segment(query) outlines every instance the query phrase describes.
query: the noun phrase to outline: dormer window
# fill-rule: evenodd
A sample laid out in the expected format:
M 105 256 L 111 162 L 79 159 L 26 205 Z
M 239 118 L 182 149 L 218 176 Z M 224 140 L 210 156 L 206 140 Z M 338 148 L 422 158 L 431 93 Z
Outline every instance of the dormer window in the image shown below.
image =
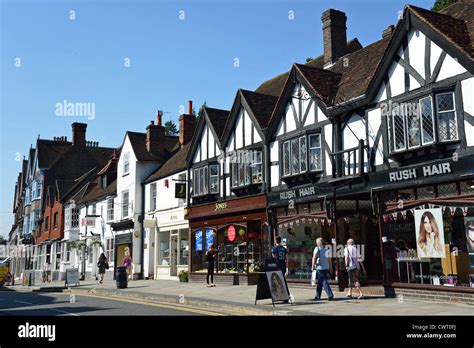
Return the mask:
M 106 188 L 107 186 L 107 177 L 105 174 L 101 176 L 101 186 L 102 188 Z
M 389 115 L 388 127 L 388 131 L 390 151 L 394 153 L 406 151 L 435 143 L 440 143 L 454 141 L 458 141 L 458 132 L 454 96 L 454 92 L 448 92 L 434 95 L 429 95 L 416 100 L 397 103 L 389 103 L 383 112 L 383 115 Z

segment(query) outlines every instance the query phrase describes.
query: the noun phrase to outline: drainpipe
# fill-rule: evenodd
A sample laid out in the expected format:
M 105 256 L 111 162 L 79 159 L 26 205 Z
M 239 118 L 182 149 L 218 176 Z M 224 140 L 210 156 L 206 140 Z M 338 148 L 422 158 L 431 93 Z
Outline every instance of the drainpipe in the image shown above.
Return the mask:
M 141 218 L 141 231 L 140 235 L 141 245 L 141 267 L 140 278 L 138 279 L 144 279 L 144 229 L 145 209 L 145 186 L 143 182 L 141 184 L 142 195 L 141 200 L 141 212 L 140 210 Z

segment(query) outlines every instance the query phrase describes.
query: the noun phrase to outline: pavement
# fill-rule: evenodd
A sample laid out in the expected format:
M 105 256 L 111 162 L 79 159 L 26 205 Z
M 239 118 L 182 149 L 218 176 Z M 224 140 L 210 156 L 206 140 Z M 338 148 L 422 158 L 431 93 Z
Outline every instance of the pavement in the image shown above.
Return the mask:
M 382 295 L 367 295 L 362 299 L 347 299 L 344 292 L 340 292 L 333 286 L 334 301 L 327 301 L 324 292 L 321 300 L 314 302 L 315 288 L 309 287 L 288 285 L 294 304 L 276 303 L 274 308 L 270 299 L 260 300 L 255 303 L 256 286 L 242 285 L 219 285 L 208 289 L 204 283 L 185 283 L 173 280 L 139 280 L 129 281 L 127 289 L 117 289 L 115 281 L 105 281 L 101 284 L 94 280 L 81 281 L 79 286 L 64 289 L 64 282 L 41 283 L 31 287 L 19 285 L 4 287 L 0 287 L 0 290 L 9 290 L 19 292 L 58 292 L 69 293 L 79 296 L 87 296 L 102 297 L 106 299 L 119 299 L 159 304 L 169 304 L 176 308 L 201 310 L 229 315 L 338 315 L 346 316 L 357 315 L 391 316 L 396 315 L 470 315 L 474 314 L 474 306 L 468 304 L 433 302 L 423 302 L 423 301 L 392 298 L 386 298 Z

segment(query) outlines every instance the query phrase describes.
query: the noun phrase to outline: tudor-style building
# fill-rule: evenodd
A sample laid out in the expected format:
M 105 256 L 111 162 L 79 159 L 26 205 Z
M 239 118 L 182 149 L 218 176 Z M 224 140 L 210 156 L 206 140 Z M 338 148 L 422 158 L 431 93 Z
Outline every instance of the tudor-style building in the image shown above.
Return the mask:
M 469 284 L 468 276 L 474 255 L 469 256 L 466 244 L 465 229 L 470 220 L 473 188 L 472 179 L 472 90 L 473 76 L 472 28 L 473 3 L 461 1 L 438 13 L 407 5 L 396 27 L 390 25 L 384 32 L 381 40 L 363 48 L 348 44 L 345 50 L 333 50 L 336 43 L 346 42 L 345 16 L 341 11 L 329 10 L 323 14 L 324 54 L 303 66 L 295 65 L 290 72 L 262 84 L 256 91 L 280 96 L 270 124 L 269 140 L 272 180 L 269 194 L 270 220 L 277 233 L 285 238 L 291 253 L 308 253 L 306 258 L 297 255 L 298 262 L 289 265 L 290 278 L 306 278 L 311 238 L 322 235 L 332 244 L 344 244 L 349 236 L 365 247 L 365 263 L 371 280 L 385 284 L 388 293 L 398 292 L 405 287 L 447 289 L 436 285 L 447 283 Z M 439 256 L 417 255 L 426 239 L 418 236 L 421 229 L 419 216 L 430 208 L 435 210 L 438 227 L 432 229 L 441 230 Z M 308 124 L 307 115 L 325 116 L 328 121 L 318 126 Z M 345 273 L 342 257 L 336 264 L 340 286 Z M 318 107 L 317 112 L 311 111 L 309 104 L 312 100 Z
M 204 108 L 198 124 L 188 157 L 189 175 L 191 179 L 189 216 L 191 256 L 190 269 L 192 281 L 202 281 L 206 251 L 212 243 L 219 249 L 216 264 L 217 282 L 246 283 L 254 283 L 256 278 L 250 275 L 260 267 L 264 257 L 270 249 L 270 236 L 266 221 L 266 180 L 269 176 L 266 167 L 268 160 L 268 151 L 265 144 L 266 130 L 271 113 L 277 100 L 276 97 L 244 90 L 238 90 L 231 111 Z

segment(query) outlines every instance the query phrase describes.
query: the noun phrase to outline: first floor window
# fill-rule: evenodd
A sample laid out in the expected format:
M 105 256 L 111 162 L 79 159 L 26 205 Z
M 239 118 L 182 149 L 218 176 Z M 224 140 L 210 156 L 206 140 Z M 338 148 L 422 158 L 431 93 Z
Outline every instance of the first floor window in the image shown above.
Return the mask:
M 219 192 L 219 164 L 210 164 L 212 165 L 200 167 L 193 170 L 193 196 L 197 196 L 209 194 L 209 193 L 214 194 Z
M 321 145 L 321 134 L 312 134 L 310 135 L 309 136 L 309 161 L 310 165 L 309 167 L 310 171 L 313 171 L 322 170 L 322 166 Z
M 218 193 L 219 191 L 219 168 L 218 164 L 213 164 L 209 166 L 210 176 L 210 193 Z
M 436 99 L 438 128 L 438 132 L 440 141 L 458 140 L 458 134 L 456 118 L 454 100 L 454 93 L 450 92 L 448 93 L 443 93 L 436 95 Z
M 152 211 L 156 210 L 157 188 L 157 187 L 156 183 L 154 183 L 150 185 L 150 210 Z
M 129 193 L 128 191 L 124 191 L 123 193 L 122 191 L 122 218 L 127 218 L 129 214 Z
M 291 142 L 287 141 L 283 143 L 283 175 L 286 176 L 291 174 L 290 165 L 290 143 Z
M 112 198 L 108 198 L 107 201 L 107 219 L 108 221 L 112 221 L 114 218 L 114 199 Z
M 262 174 L 262 152 L 260 151 L 256 151 L 254 152 L 252 167 L 252 183 L 262 183 L 263 179 Z

